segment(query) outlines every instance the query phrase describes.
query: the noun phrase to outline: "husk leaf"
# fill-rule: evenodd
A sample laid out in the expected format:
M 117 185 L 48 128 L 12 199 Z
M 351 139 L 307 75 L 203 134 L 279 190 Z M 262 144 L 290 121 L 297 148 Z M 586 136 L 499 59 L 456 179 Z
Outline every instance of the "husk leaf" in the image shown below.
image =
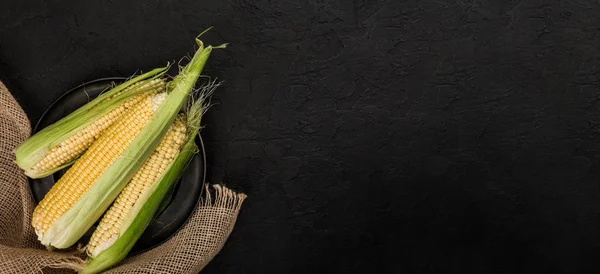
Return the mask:
M 188 106 L 185 110 L 187 119 L 186 125 L 188 134 L 187 141 L 173 162 L 169 165 L 165 171 L 149 189 L 142 193 L 121 225 L 119 237 L 110 245 L 93 257 L 88 253 L 89 257 L 85 268 L 79 273 L 97 273 L 107 269 L 117 264 L 123 260 L 134 246 L 152 220 L 166 205 L 165 201 L 169 201 L 169 196 L 193 158 L 199 151 L 195 141 L 200 129 L 201 119 L 209 107 L 208 100 L 213 91 L 220 85 L 210 82 L 201 88 L 198 96 L 189 101 Z

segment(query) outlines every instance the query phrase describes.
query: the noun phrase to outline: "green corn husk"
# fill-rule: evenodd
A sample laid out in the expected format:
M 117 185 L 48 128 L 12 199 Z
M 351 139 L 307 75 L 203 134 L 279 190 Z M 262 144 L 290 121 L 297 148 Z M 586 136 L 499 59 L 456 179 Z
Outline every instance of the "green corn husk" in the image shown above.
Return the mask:
M 187 100 L 210 55 L 213 48 L 220 48 L 224 46 L 215 47 L 211 46 L 204 47 L 203 42 L 196 38 L 199 48 L 192 59 L 173 80 L 168 86 L 167 90 L 168 94 L 165 100 L 157 109 L 152 117 L 121 156 L 113 162 L 76 203 L 52 224 L 44 234 L 41 240 L 46 247 L 67 248 L 76 243 L 103 214 L 161 141 L 168 129 Z
M 199 151 L 194 139 L 198 134 L 202 114 L 206 111 L 204 96 L 202 98 L 192 103 L 187 112 L 187 127 L 189 132 L 186 142 L 174 160 L 152 186 L 141 194 L 129 213 L 126 216 L 119 230 L 119 237 L 107 247 L 98 252 L 95 256 L 88 251 L 88 259 L 84 269 L 79 273 L 98 273 L 107 269 L 121 262 L 128 254 L 168 198 L 169 193 L 175 186 L 194 157 Z
M 165 67 L 155 69 L 131 79 L 114 87 L 60 120 L 45 128 L 30 137 L 15 149 L 16 162 L 19 167 L 24 170 L 26 175 L 31 178 L 39 178 L 47 176 L 55 172 L 71 165 L 77 158 L 71 160 L 54 169 L 39 171 L 31 170 L 38 163 L 55 147 L 68 138 L 72 136 L 112 110 L 116 108 L 122 103 L 133 96 L 149 90 L 149 88 L 139 88 L 130 90 L 117 94 L 128 87 L 139 82 L 152 80 L 161 76 L 165 73 L 169 66 Z

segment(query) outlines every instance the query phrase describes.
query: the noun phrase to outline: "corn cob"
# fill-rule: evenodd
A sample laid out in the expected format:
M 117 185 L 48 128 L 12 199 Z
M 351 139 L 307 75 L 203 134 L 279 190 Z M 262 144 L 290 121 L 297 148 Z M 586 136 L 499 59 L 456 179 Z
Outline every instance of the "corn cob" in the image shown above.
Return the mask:
M 191 161 L 192 157 L 199 151 L 195 143 L 195 139 L 198 133 L 201 118 L 207 107 L 205 101 L 209 93 L 205 93 L 199 100 L 194 101 L 187 111 L 185 124 L 181 117 L 173 124 L 161 143 L 119 195 L 115 202 L 106 213 L 98 225 L 86 247 L 88 261 L 81 273 L 98 273 L 116 264 L 124 259 L 144 231 L 164 200 L 169 190 L 173 188 L 180 177 Z M 208 84 L 208 91 L 212 92 L 216 86 Z
M 91 144 L 107 128 L 125 113 L 133 105 L 150 95 L 164 90 L 164 81 L 160 79 L 154 79 L 164 73 L 167 68 L 159 68 L 138 76 L 115 87 L 78 109 L 74 112 L 32 136 L 15 149 L 16 162 L 30 178 L 40 178 L 51 174 L 72 164 Z
M 33 215 L 32 224 L 41 242 L 49 248 L 66 248 L 74 244 L 102 215 L 157 146 L 164 136 L 191 92 L 213 48 L 209 46 L 205 48 L 202 42 L 196 39 L 200 47 L 190 62 L 167 86 L 167 94 L 163 93 L 143 101 L 137 105 L 122 118 L 108 128 L 53 187 L 36 208 Z

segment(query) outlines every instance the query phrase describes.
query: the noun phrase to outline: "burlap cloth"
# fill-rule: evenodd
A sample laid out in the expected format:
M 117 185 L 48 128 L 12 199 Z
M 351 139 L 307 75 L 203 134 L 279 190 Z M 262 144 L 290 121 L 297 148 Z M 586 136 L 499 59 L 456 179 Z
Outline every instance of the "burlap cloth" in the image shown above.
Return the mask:
M 50 252 L 40 245 L 30 223 L 30 219 L 34 206 L 30 193 L 26 177 L 14 161 L 13 149 L 31 135 L 30 123 L 26 115 L 4 85 L 0 81 L 0 273 L 73 273 L 81 268 L 83 255 L 72 252 Z M 212 196 L 207 186 L 204 196 L 188 221 L 172 238 L 160 245 L 144 253 L 130 257 L 105 273 L 199 273 L 220 250 L 229 236 L 234 226 L 241 206 L 247 195 L 240 193 L 236 193 L 222 185 L 213 185 L 213 192 Z

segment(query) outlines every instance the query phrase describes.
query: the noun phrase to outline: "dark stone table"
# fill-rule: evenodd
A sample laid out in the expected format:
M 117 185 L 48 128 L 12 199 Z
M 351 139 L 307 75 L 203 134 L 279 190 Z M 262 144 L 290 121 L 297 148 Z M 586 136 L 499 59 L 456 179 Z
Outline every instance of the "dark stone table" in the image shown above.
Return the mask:
M 0 5 L 0 79 L 6 83 L 33 122 L 65 91 L 86 81 L 104 77 L 124 76 L 166 64 L 194 51 L 194 37 L 209 26 L 215 27 L 202 39 L 212 44 L 231 43 L 227 49 L 215 51 L 204 72 L 225 82 L 214 96 L 215 105 L 204 120 L 210 182 L 220 182 L 249 195 L 234 231 L 223 250 L 206 269 L 204 273 L 576 273 L 600 270 L 600 95 L 600 2 L 593 0 L 550 1 L 532 0 L 438 0 L 424 1 L 376 0 L 332 1 L 321 0 L 137 1 L 3 1 Z

